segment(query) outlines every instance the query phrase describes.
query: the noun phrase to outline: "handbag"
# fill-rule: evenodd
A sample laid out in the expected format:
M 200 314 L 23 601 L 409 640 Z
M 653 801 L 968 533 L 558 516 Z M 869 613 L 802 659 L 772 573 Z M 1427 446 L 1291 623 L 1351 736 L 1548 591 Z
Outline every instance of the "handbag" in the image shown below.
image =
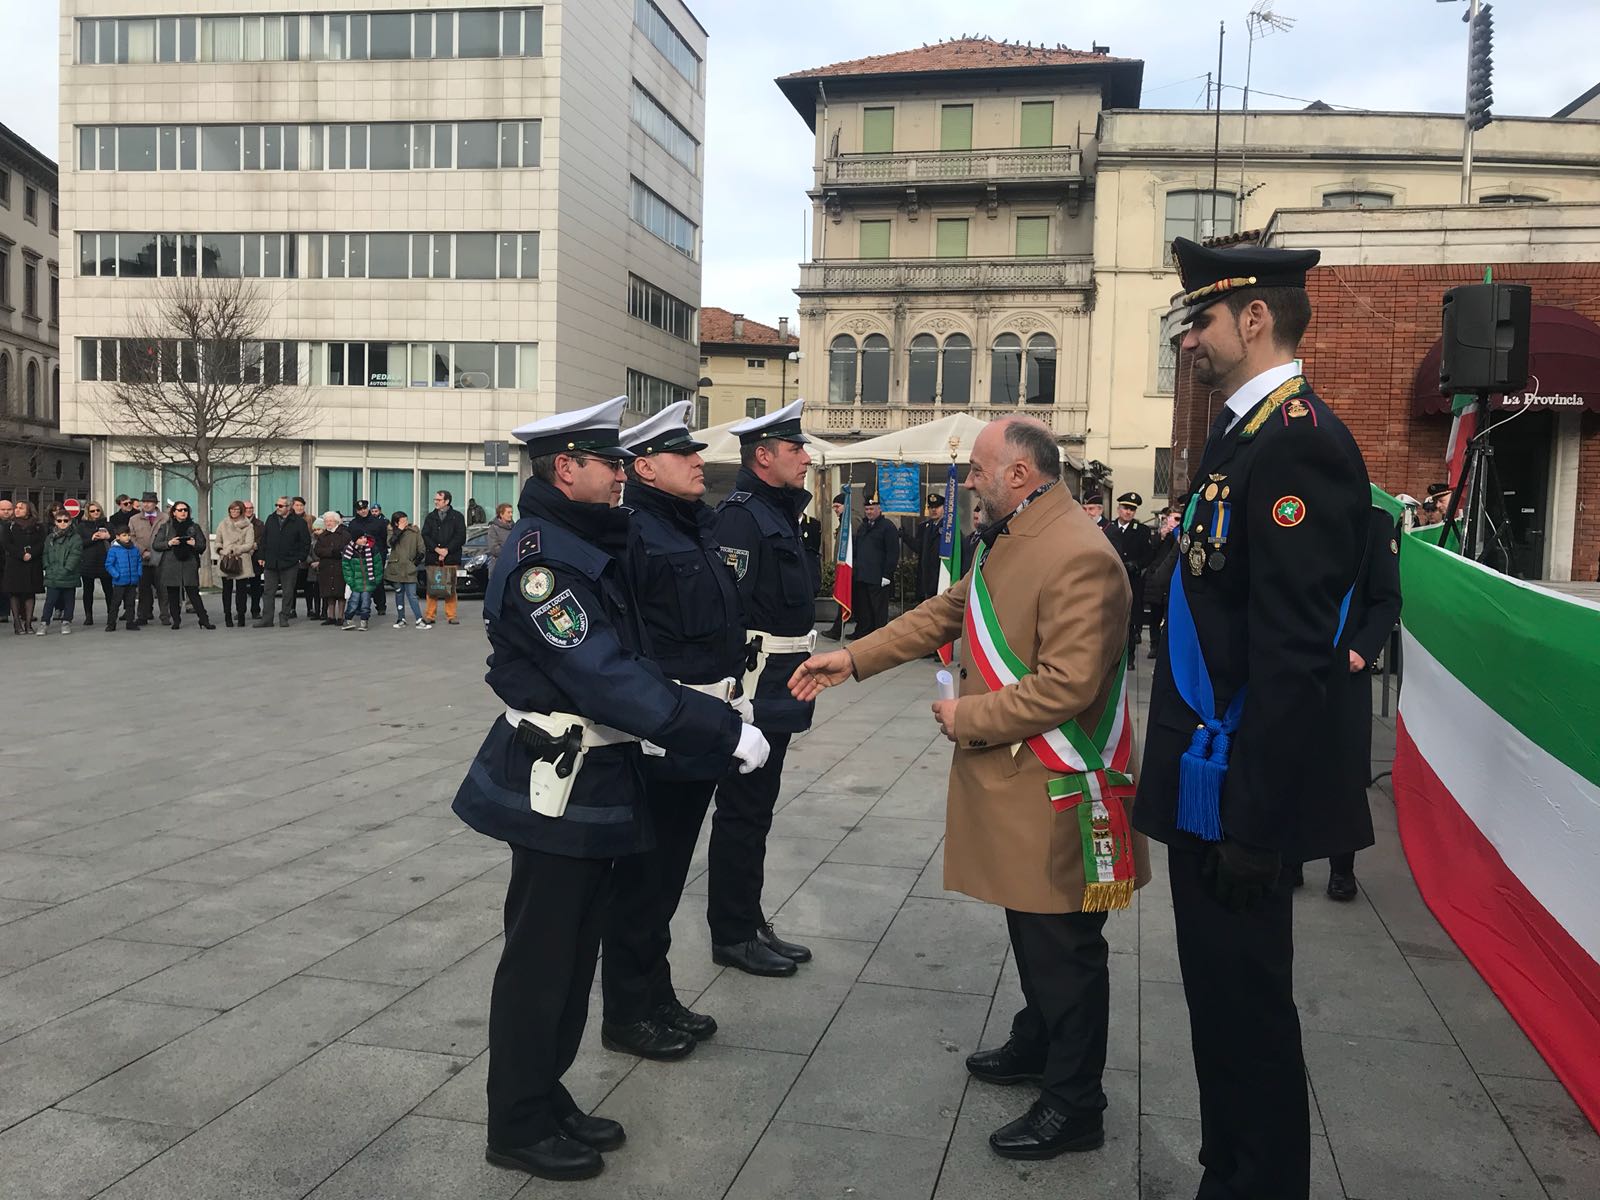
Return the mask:
M 243 573 L 241 556 L 236 552 L 229 551 L 219 556 L 219 566 L 222 573 L 230 577 L 237 576 Z
M 429 568 L 427 572 L 427 580 L 426 593 L 429 598 L 438 599 L 447 599 L 455 594 L 455 588 L 457 567 L 453 565 L 442 565 Z

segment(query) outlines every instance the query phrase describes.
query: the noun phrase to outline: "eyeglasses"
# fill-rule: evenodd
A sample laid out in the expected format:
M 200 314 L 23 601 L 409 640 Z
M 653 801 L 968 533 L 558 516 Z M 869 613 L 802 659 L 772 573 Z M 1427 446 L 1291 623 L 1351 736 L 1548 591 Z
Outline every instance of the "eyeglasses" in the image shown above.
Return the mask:
M 70 518 L 55 518 L 54 523 L 58 525 L 67 525 L 71 523 Z
M 287 504 L 280 502 L 273 505 L 277 509 L 281 509 L 289 507 Z
M 172 509 L 175 513 L 180 511 L 186 513 L 190 511 L 187 506 L 177 505 Z

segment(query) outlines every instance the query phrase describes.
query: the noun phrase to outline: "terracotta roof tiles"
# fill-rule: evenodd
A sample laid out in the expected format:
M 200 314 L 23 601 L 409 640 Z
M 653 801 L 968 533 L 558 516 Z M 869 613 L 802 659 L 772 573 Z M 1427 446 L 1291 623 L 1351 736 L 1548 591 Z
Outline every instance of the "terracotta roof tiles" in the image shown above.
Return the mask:
M 707 306 L 700 310 L 700 344 L 747 344 L 757 346 L 772 346 L 787 345 L 794 348 L 799 346 L 799 337 L 791 333 L 785 340 L 776 328 L 750 319 L 721 308 Z M 736 314 L 743 322 L 742 337 L 735 338 L 733 324 Z
M 1034 66 L 1045 67 L 1087 64 L 1124 63 L 1139 61 L 1061 47 L 1033 46 L 1026 43 L 1013 43 L 978 37 L 965 37 L 926 45 L 916 48 L 846 61 L 785 75 L 780 79 L 806 79 L 819 77 L 881 75 L 975 69 L 1010 68 Z

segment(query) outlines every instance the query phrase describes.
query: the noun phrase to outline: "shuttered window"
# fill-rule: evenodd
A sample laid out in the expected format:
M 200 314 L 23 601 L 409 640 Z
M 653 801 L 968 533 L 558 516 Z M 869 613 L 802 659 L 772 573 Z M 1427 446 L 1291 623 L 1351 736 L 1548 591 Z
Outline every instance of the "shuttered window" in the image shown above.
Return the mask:
M 972 146 L 973 112 L 972 105 L 944 105 L 941 109 L 941 132 L 940 149 L 944 151 L 961 151 L 970 150 Z
M 1025 147 L 1045 147 L 1053 144 L 1053 101 L 1025 102 L 1021 104 L 1021 129 L 1020 146 Z
M 968 252 L 968 220 L 963 219 L 941 219 L 937 221 L 936 234 L 936 255 L 941 258 L 965 258 Z
M 1049 253 L 1049 218 L 1041 216 L 1017 218 L 1016 245 L 1016 255 L 1021 256 L 1043 256 Z
M 890 255 L 890 230 L 891 222 L 886 220 L 865 220 L 860 222 L 860 232 L 859 255 L 861 259 L 887 259 Z
M 890 153 L 893 149 L 894 109 L 886 107 L 864 108 L 863 121 L 863 141 L 862 148 L 864 153 Z

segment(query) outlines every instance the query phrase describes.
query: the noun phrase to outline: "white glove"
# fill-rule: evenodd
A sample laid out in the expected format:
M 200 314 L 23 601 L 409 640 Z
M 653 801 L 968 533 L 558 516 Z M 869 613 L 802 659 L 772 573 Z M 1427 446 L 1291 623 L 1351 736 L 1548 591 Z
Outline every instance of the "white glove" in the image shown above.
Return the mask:
M 762 767 L 767 761 L 770 751 L 769 743 L 760 730 L 752 724 L 742 724 L 738 744 L 733 756 L 740 762 L 739 774 L 748 774 Z
M 881 586 L 888 586 L 891 581 L 887 578 L 883 578 L 881 581 Z
M 666 757 L 666 750 L 660 746 L 647 740 L 641 740 L 641 748 L 645 757 Z
M 748 696 L 742 696 L 729 701 L 729 705 L 739 714 L 741 721 L 748 725 L 754 722 L 753 700 Z

